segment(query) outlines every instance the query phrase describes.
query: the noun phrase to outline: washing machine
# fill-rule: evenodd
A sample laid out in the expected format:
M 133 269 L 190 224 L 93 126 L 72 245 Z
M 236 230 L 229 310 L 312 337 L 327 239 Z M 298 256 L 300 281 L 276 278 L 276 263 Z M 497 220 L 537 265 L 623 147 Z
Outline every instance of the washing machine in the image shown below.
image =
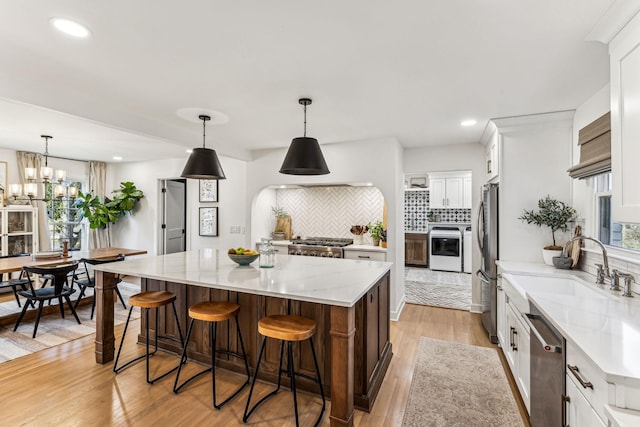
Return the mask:
M 437 227 L 433 227 L 429 233 L 429 244 L 430 248 L 429 265 L 430 269 L 434 270 L 462 272 L 462 236 L 459 228 Z

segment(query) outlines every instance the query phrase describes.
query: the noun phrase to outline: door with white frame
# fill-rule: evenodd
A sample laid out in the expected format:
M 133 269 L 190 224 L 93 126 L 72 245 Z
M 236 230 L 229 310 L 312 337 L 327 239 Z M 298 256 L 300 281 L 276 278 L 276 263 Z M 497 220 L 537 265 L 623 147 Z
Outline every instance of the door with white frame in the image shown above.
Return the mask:
M 162 184 L 162 213 L 161 222 L 162 244 L 161 253 L 164 254 L 186 251 L 186 179 L 172 179 L 170 180 L 163 180 Z

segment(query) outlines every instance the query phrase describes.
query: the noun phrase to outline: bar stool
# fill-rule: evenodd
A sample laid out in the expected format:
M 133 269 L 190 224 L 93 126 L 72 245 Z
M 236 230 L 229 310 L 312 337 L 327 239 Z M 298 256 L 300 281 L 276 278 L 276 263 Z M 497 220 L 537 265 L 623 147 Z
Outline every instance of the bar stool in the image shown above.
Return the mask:
M 228 402 L 240 393 L 249 382 L 250 378 L 250 373 L 243 340 L 237 315 L 240 309 L 240 305 L 229 302 L 221 302 L 207 301 L 194 304 L 189 309 L 189 315 L 191 319 L 183 349 L 181 360 L 176 376 L 173 391 L 177 394 L 186 385 L 194 379 L 208 372 L 212 372 L 212 386 L 213 404 L 214 408 L 219 409 Z M 187 362 L 187 348 L 195 320 L 200 320 L 209 323 L 209 329 L 211 345 L 211 367 L 204 370 L 194 375 L 178 386 L 179 379 L 183 364 Z M 247 378 L 245 382 L 232 394 L 219 404 L 217 403 L 216 392 L 216 386 L 215 363 L 217 353 L 229 355 L 243 360 L 246 368 Z M 235 319 L 242 352 L 241 354 L 227 350 L 220 350 L 216 349 L 217 330 L 218 322 L 229 321 L 232 317 Z
M 116 374 L 133 364 L 145 358 L 146 360 L 146 379 L 147 383 L 152 384 L 168 375 L 177 369 L 177 366 L 154 379 L 150 379 L 149 364 L 149 358 L 157 352 L 158 348 L 158 335 L 156 329 L 154 351 L 149 353 L 149 337 L 150 333 L 149 326 L 149 309 L 155 309 L 155 323 L 157 328 L 158 322 L 158 308 L 171 304 L 173 308 L 174 317 L 177 325 L 180 338 L 179 342 L 184 346 L 184 341 L 175 305 L 176 294 L 166 291 L 146 291 L 131 296 L 129 299 L 130 308 L 118 351 L 113 370 Z M 133 359 L 118 368 L 118 363 L 122 349 L 131 315 L 134 307 L 140 307 L 145 312 L 146 334 L 146 349 L 145 354 Z M 166 336 L 160 336 L 177 342 L 177 338 Z
M 322 418 L 325 408 L 325 398 L 315 351 L 313 343 L 313 336 L 316 330 L 316 322 L 311 319 L 295 315 L 275 315 L 262 318 L 258 323 L 258 332 L 264 336 L 248 398 L 243 417 L 245 423 L 257 407 L 270 397 L 274 395 L 279 391 L 281 384 L 281 376 L 283 372 L 287 372 L 291 382 L 291 390 L 293 394 L 296 426 L 299 425 L 295 376 L 303 377 L 318 383 L 322 398 L 322 407 L 319 416 L 314 425 L 318 426 Z M 281 340 L 280 358 L 277 388 L 258 401 L 253 407 L 249 409 L 251 398 L 257 377 L 263 353 L 265 349 L 267 337 Z M 293 371 L 293 355 L 292 342 L 300 341 L 308 339 L 311 347 L 317 378 Z M 288 370 L 282 369 L 284 346 L 287 342 L 288 362 Z

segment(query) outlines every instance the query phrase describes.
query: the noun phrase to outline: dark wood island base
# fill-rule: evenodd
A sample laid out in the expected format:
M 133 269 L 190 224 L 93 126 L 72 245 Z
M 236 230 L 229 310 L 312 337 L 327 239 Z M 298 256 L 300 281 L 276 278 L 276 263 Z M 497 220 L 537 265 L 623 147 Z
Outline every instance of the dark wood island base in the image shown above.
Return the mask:
M 142 291 L 166 290 L 177 294 L 176 305 L 182 330 L 186 330 L 188 323 L 188 307 L 200 301 L 230 301 L 240 305 L 239 322 L 245 342 L 247 358 L 253 374 L 261 342 L 257 329 L 257 321 L 265 316 L 290 313 L 310 318 L 316 321 L 317 329 L 314 340 L 325 393 L 332 401 L 330 420 L 332 425 L 353 425 L 353 407 L 369 412 L 373 405 L 392 357 L 392 346 L 390 342 L 389 294 L 390 276 L 388 271 L 353 307 L 319 304 L 183 284 L 144 278 L 141 281 Z M 113 319 L 113 292 L 108 292 L 115 284 L 112 273 L 97 271 L 98 314 L 96 340 L 96 361 L 103 364 L 113 360 L 114 349 L 113 322 L 104 322 L 101 315 Z M 189 345 L 189 356 L 206 364 L 210 363 L 210 349 L 207 330 L 197 322 L 194 327 Z M 276 341 L 268 340 L 259 375 L 260 379 L 275 383 L 277 379 L 280 346 Z M 294 343 L 295 370 L 314 377 L 315 371 L 309 343 Z M 239 343 L 236 324 L 230 323 L 218 329 L 217 348 L 238 352 Z M 159 325 L 150 324 L 150 329 L 160 335 L 178 337 L 178 330 L 170 310 L 162 308 L 159 313 Z M 242 361 L 220 355 L 216 362 L 218 367 L 241 373 L 246 369 Z M 302 378 L 296 379 L 296 387 L 318 394 L 317 384 Z M 180 354 L 179 345 L 173 341 L 160 339 L 159 344 L 164 350 Z M 141 344 L 146 340 L 142 331 L 137 341 Z M 141 318 L 141 331 L 145 330 L 144 318 Z M 283 377 L 283 384 L 288 387 L 288 378 Z

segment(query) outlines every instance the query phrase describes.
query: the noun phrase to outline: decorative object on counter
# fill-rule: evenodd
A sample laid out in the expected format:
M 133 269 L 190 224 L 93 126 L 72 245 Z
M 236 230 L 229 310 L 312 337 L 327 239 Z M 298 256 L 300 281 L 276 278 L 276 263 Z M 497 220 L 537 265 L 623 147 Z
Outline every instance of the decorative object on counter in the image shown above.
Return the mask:
M 201 179 L 199 182 L 199 202 L 218 202 L 218 180 L 205 180 Z
M 572 263 L 571 267 L 574 268 L 577 266 L 581 252 L 582 243 L 582 239 L 576 239 L 571 242 L 567 251 L 567 255 L 572 258 Z M 574 232 L 574 238 L 579 237 L 577 236 L 582 236 L 582 229 L 580 225 L 576 225 Z
M 181 177 L 195 179 L 208 179 L 215 180 L 226 179 L 226 177 L 220 163 L 215 150 L 206 148 L 206 122 L 211 120 L 211 117 L 207 115 L 199 115 L 199 119 L 203 121 L 203 144 L 202 148 L 194 148 L 182 172 Z
M 8 195 L 14 198 L 14 200 L 23 195 L 27 197 L 30 201 L 43 201 L 48 202 L 50 199 L 47 193 L 42 198 L 38 198 L 38 190 L 39 184 L 45 184 L 57 182 L 53 188 L 53 194 L 55 198 L 59 200 L 66 199 L 75 199 L 78 194 L 78 188 L 66 182 L 66 170 L 56 170 L 54 180 L 54 169 L 48 166 L 48 148 L 49 140 L 54 138 L 48 135 L 41 135 L 45 140 L 44 165 L 40 169 L 40 180 L 38 180 L 38 170 L 34 167 L 24 167 L 24 175 L 25 184 L 10 184 L 9 188 Z
M 276 206 L 271 208 L 276 218 L 276 225 L 272 234 L 273 240 L 287 240 L 291 239 L 292 234 L 291 227 L 291 217 L 284 210 L 284 209 Z
M 312 100 L 308 98 L 300 98 L 299 103 L 304 106 L 304 135 L 293 139 L 279 172 L 284 174 L 299 175 L 322 175 L 330 173 L 326 163 L 317 139 L 306 136 L 307 121 L 306 116 L 307 106 L 312 104 Z
M 63 243 L 63 249 L 62 256 L 65 257 L 65 258 L 69 256 L 68 249 L 69 245 L 69 241 L 68 240 L 64 240 Z
M 218 207 L 199 207 L 199 236 L 218 237 Z
M 568 256 L 564 256 L 560 255 L 562 256 L 555 256 L 552 258 L 552 262 L 555 268 L 561 269 L 565 269 L 567 270 L 572 268 L 573 259 Z
M 380 236 L 381 232 L 383 229 L 383 224 L 381 221 L 377 221 L 373 226 L 370 222 L 367 226 L 369 228 L 369 232 L 371 236 L 373 246 L 378 246 L 380 241 Z
M 272 240 L 269 238 L 261 238 L 261 244 L 259 250 L 260 264 L 260 268 L 273 268 L 275 264 L 275 253 L 274 248 L 272 245 Z
M 355 235 L 354 236 L 354 244 L 357 245 L 362 245 L 363 243 L 363 236 L 368 230 L 368 229 L 367 225 L 353 225 L 350 230 L 351 234 Z
M 79 221 L 86 217 L 91 229 L 106 228 L 107 232 L 107 246 L 111 247 L 110 229 L 110 225 L 116 223 L 124 216 L 128 214 L 132 214 L 135 207 L 140 200 L 144 197 L 144 193 L 136 187 L 132 181 L 120 182 L 120 188 L 112 191 L 113 200 L 105 196 L 104 203 L 99 196 L 94 196 L 92 192 L 84 193 L 78 190 L 78 196 L 73 206 L 78 208 Z
M 427 178 L 425 177 L 413 177 L 411 178 L 410 179 L 410 187 L 413 188 L 427 188 Z
M 388 247 L 387 246 L 387 229 L 382 229 L 380 233 L 380 246 L 384 248 Z
M 538 201 L 538 211 L 530 210 L 525 209 L 522 215 L 518 219 L 540 227 L 547 226 L 551 229 L 553 245 L 543 247 L 543 258 L 545 263 L 549 265 L 553 265 L 553 257 L 561 256 L 563 247 L 556 245 L 556 240 L 555 231 L 567 231 L 569 222 L 574 221 L 577 216 L 576 210 L 562 202 L 555 199 L 548 195 L 544 198 Z
M 242 266 L 248 265 L 260 257 L 260 253 L 256 251 L 250 249 L 246 249 L 242 247 L 236 248 L 231 248 L 226 252 L 231 260 Z

